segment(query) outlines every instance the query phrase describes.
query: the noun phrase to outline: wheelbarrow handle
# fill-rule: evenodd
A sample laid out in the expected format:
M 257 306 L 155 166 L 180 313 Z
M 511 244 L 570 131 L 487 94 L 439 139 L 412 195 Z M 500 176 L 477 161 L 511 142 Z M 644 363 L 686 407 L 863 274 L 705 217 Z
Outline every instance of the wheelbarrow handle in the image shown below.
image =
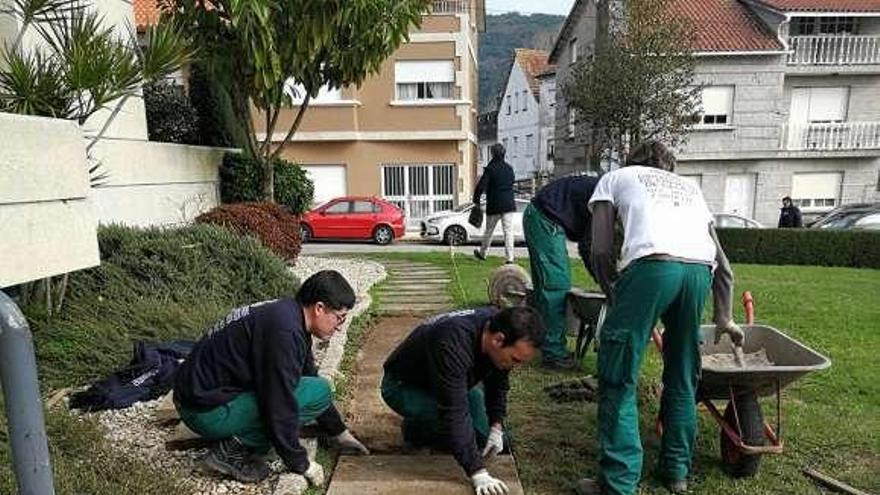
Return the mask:
M 747 325 L 754 325 L 754 300 L 752 295 L 750 291 L 744 291 L 742 295 L 742 303 L 744 307 L 745 313 L 745 321 Z

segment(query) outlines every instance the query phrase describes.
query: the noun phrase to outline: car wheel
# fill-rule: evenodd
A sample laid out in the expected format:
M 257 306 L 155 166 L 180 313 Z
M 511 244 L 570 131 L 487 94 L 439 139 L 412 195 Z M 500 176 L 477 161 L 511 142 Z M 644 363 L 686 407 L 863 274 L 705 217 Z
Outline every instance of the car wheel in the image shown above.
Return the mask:
M 373 235 L 373 239 L 377 244 L 381 245 L 385 245 L 389 244 L 393 241 L 394 237 L 393 231 L 389 226 L 385 225 L 380 225 L 374 230 Z
M 301 243 L 306 243 L 312 240 L 313 234 L 311 230 L 308 226 L 304 224 L 300 224 L 300 233 Z
M 446 229 L 444 236 L 444 242 L 448 245 L 454 246 L 461 245 L 467 242 L 467 234 L 466 230 L 462 227 L 457 225 L 453 225 Z

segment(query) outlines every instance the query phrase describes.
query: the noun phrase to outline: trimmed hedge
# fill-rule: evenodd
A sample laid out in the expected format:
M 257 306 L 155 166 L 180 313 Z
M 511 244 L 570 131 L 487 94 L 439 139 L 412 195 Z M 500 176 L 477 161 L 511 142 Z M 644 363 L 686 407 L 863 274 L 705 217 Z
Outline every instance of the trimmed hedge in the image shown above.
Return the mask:
M 218 225 L 229 229 L 239 234 L 254 236 L 267 248 L 283 259 L 291 263 L 295 263 L 301 249 L 300 227 L 300 218 L 278 204 L 266 202 L 246 202 L 219 206 L 201 215 L 194 220 L 198 223 Z
M 860 268 L 880 268 L 880 232 L 851 230 L 795 229 L 719 229 L 718 233 L 720 241 L 731 262 L 759 264 L 788 265 L 837 266 Z
M 259 163 L 255 158 L 237 153 L 227 153 L 224 157 L 220 172 L 221 182 L 220 186 L 221 198 L 222 203 L 236 203 L 262 201 L 262 187 L 263 171 Z M 288 207 L 294 214 L 301 214 L 307 211 L 313 199 L 314 187 L 305 170 L 297 164 L 276 158 L 273 162 L 275 183 L 275 202 Z
M 200 144 L 198 115 L 181 87 L 165 82 L 160 82 L 143 86 L 143 93 L 149 138 L 152 141 L 196 145 Z

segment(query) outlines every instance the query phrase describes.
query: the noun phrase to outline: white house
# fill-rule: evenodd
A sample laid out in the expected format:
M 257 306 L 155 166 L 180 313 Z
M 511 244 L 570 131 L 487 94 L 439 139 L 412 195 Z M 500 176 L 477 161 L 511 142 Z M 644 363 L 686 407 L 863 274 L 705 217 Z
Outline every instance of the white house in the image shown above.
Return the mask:
M 506 159 L 514 168 L 517 179 L 525 179 L 547 173 L 553 169 L 552 159 L 548 159 L 546 128 L 550 127 L 552 132 L 553 112 L 547 100 L 555 101 L 555 80 L 552 76 L 553 68 L 547 64 L 548 53 L 540 50 L 516 49 L 503 96 L 498 109 L 498 141 L 504 145 L 507 151 Z

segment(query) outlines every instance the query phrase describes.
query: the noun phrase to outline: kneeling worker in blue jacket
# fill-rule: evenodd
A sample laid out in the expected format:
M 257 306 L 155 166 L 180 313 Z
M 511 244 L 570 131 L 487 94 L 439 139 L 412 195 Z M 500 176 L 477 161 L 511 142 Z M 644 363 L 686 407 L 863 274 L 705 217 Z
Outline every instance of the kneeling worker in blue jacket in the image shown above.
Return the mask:
M 502 424 L 506 414 L 509 371 L 532 359 L 543 341 L 544 327 L 539 315 L 532 308 L 518 307 L 500 310 L 493 306 L 443 314 L 433 317 L 416 328 L 385 362 L 381 396 L 391 408 L 403 417 L 403 434 L 405 442 L 417 446 L 431 446 L 450 451 L 470 478 L 477 495 L 502 495 L 509 492 L 504 482 L 491 476 L 486 469 L 483 458 L 500 453 L 506 448 Z
M 345 278 L 336 271 L 328 270 L 316 273 L 305 281 L 295 297 L 262 302 L 236 309 L 210 329 L 198 343 L 178 372 L 174 389 L 175 402 L 181 419 L 193 431 L 216 442 L 204 460 L 207 467 L 243 482 L 254 483 L 263 480 L 269 472 L 264 456 L 272 446 L 289 470 L 304 477 L 310 485 L 323 485 L 323 467 L 309 459 L 299 440 L 299 427 L 313 420 L 344 449 L 365 454 L 370 453 L 347 429 L 333 402 L 329 381 L 318 376 L 312 352 L 312 336 L 326 341 L 340 328 L 355 302 L 355 294 Z

